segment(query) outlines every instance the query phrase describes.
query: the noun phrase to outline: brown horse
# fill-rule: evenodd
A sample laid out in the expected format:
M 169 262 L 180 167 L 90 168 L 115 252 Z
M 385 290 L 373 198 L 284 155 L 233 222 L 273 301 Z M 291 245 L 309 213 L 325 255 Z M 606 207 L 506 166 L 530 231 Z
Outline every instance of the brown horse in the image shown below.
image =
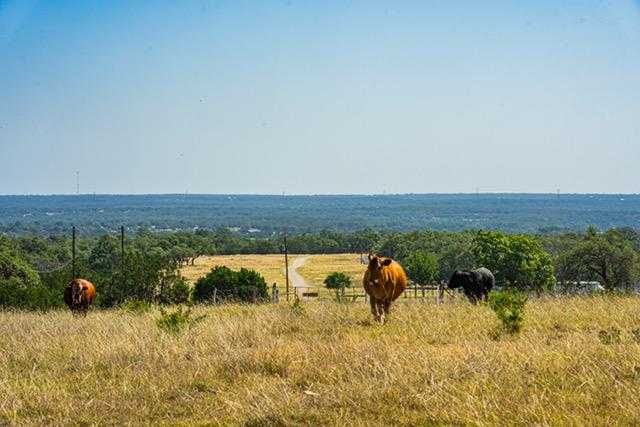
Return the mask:
M 79 314 L 86 315 L 89 307 L 92 304 L 96 294 L 95 286 L 90 282 L 84 279 L 73 279 L 65 289 L 64 294 L 64 300 L 73 314 Z
M 370 297 L 371 311 L 376 321 L 385 322 L 385 317 L 388 316 L 391 303 L 398 298 L 407 287 L 407 277 L 405 271 L 399 263 L 389 258 L 383 258 L 369 254 L 369 264 L 363 279 L 363 285 L 366 292 Z

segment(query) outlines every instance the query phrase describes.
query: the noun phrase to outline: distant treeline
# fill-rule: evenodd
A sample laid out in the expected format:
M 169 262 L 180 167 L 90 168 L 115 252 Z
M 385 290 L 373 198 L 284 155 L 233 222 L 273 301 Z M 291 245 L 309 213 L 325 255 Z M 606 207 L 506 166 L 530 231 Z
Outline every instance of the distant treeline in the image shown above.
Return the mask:
M 121 225 L 132 231 L 147 229 L 159 232 L 210 230 L 228 228 L 239 234 L 251 237 L 267 237 L 279 234 L 286 229 L 290 234 L 313 233 L 326 229 L 342 232 L 355 232 L 364 228 L 402 232 L 427 229 L 442 231 L 461 231 L 469 229 L 499 230 L 504 232 L 545 234 L 571 231 L 582 232 L 591 224 L 605 230 L 612 227 L 637 227 L 640 214 L 640 196 L 528 194 L 429 194 L 402 195 L 299 196 L 211 195 L 150 195 L 0 196 L 0 232 L 12 235 L 45 234 L 64 234 L 74 224 L 83 235 L 97 236 L 116 231 Z
M 543 292 L 559 286 L 569 288 L 586 281 L 598 282 L 607 290 L 634 290 L 640 279 L 640 232 L 629 228 L 613 229 L 602 232 L 592 227 L 583 233 L 568 233 L 549 235 L 531 235 L 476 231 L 450 232 L 427 230 L 412 232 L 381 232 L 369 229 L 351 233 L 328 231 L 293 235 L 288 238 L 289 253 L 321 254 L 326 253 L 366 253 L 370 251 L 395 258 L 405 264 L 411 278 L 418 283 L 447 280 L 455 270 L 486 266 L 494 271 L 499 285 L 518 287 L 530 291 Z M 78 238 L 76 264 L 79 275 L 93 281 L 98 287 L 98 306 L 111 307 L 131 299 L 160 303 L 184 302 L 188 297 L 188 286 L 179 274 L 180 268 L 195 261 L 199 256 L 221 254 L 278 254 L 284 251 L 283 235 L 258 238 L 243 236 L 226 229 L 213 231 L 160 233 L 141 230 L 126 237 L 123 258 L 118 234 Z M 30 235 L 16 237 L 0 236 L 0 307 L 45 308 L 62 305 L 61 292 L 71 277 L 71 238 L 67 235 L 45 236 Z

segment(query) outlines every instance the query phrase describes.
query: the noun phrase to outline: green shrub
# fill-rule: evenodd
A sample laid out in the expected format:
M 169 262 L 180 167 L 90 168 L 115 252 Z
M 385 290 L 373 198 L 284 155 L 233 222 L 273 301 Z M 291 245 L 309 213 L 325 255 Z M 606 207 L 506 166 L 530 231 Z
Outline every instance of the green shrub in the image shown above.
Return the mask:
M 599 331 L 599 338 L 602 343 L 606 345 L 617 344 L 621 343 L 621 332 L 618 328 L 614 327 L 609 328 L 605 329 Z
M 161 315 L 156 321 L 157 327 L 168 334 L 177 335 L 188 329 L 192 328 L 206 317 L 206 315 L 204 315 L 193 317 L 191 313 L 191 308 L 189 307 L 185 310 L 182 306 L 178 306 L 174 311 L 166 311 L 162 308 L 160 309 Z
M 348 288 L 352 286 L 352 282 L 349 276 L 344 273 L 340 272 L 334 272 L 325 277 L 324 283 L 327 289 L 341 289 Z
M 514 290 L 495 292 L 490 294 L 488 304 L 490 308 L 494 311 L 502 323 L 503 328 L 508 334 L 517 334 L 521 329 L 524 318 L 524 309 L 528 298 L 523 294 Z
M 138 315 L 144 314 L 148 312 L 153 308 L 152 304 L 148 302 L 143 300 L 134 299 L 130 299 L 122 303 L 120 307 L 124 310 L 130 313 Z
M 294 315 L 297 316 L 304 314 L 305 310 L 304 306 L 303 306 L 302 302 L 296 292 L 293 304 L 291 306 L 291 310 Z
M 166 292 L 166 303 L 171 304 L 184 304 L 188 303 L 191 291 L 189 285 L 183 277 L 178 277 L 172 284 L 172 285 Z
M 198 280 L 195 285 L 193 295 L 193 300 L 197 302 L 213 302 L 214 296 L 216 301 L 228 301 L 259 302 L 268 300 L 269 296 L 267 283 L 261 275 L 255 271 L 243 268 L 239 271 L 234 271 L 224 266 L 216 266 L 204 277 Z

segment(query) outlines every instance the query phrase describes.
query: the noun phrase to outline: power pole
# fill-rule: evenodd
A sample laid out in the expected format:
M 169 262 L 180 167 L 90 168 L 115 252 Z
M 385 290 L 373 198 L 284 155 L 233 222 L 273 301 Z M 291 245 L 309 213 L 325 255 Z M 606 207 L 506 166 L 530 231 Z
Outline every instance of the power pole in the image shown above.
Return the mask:
M 125 274 L 125 257 L 124 248 L 125 230 L 124 226 L 121 226 L 121 271 L 123 280 L 124 280 Z
M 288 257 L 287 236 L 287 232 L 285 229 L 284 240 L 284 245 L 285 265 L 285 269 L 286 291 L 286 298 L 288 302 L 289 300 L 289 274 Z
M 73 281 L 77 278 L 76 263 L 76 228 L 74 225 L 72 228 L 72 281 Z
M 80 193 L 80 172 L 78 171 L 76 171 L 76 195 L 79 195 Z

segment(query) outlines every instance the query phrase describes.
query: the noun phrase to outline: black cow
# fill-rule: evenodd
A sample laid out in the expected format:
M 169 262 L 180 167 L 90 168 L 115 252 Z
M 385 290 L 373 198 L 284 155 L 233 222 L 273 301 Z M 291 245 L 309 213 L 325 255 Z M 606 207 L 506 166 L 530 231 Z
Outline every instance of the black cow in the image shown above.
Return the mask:
M 493 273 L 485 267 L 470 271 L 462 271 L 458 270 L 454 272 L 447 287 L 451 289 L 462 288 L 465 295 L 471 303 L 476 304 L 481 300 L 487 301 L 489 293 L 495 284 L 495 279 Z

